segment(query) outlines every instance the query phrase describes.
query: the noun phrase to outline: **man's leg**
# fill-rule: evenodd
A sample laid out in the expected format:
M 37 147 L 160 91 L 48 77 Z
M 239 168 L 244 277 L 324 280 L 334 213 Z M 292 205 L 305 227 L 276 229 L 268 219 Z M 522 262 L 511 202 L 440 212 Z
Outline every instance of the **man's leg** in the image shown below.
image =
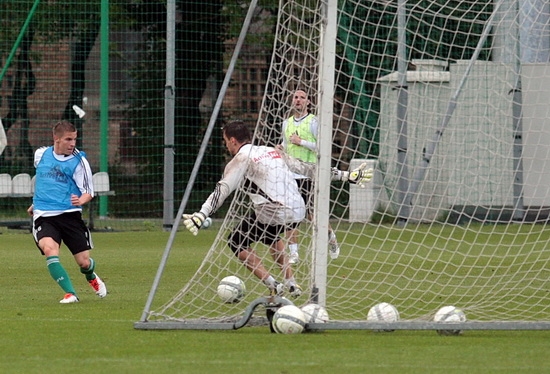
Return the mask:
M 45 257 L 48 270 L 51 276 L 58 285 L 62 288 L 66 295 L 59 303 L 71 303 L 78 302 L 78 298 L 69 276 L 60 261 L 59 256 L 59 245 L 52 237 L 44 237 L 39 240 L 38 245 Z
M 293 229 L 286 232 L 285 235 L 288 239 L 289 257 L 289 263 L 292 264 L 297 264 L 299 261 L 299 256 L 297 238 L 297 229 Z
M 240 261 L 244 264 L 246 268 L 250 271 L 266 285 L 269 289 L 272 295 L 277 295 L 281 296 L 283 292 L 283 285 L 276 281 L 270 274 L 263 264 L 260 258 L 255 251 L 251 248 L 247 248 L 238 252 L 237 256 Z
M 101 279 L 95 272 L 95 262 L 89 255 L 89 250 L 85 250 L 74 255 L 75 260 L 80 268 L 80 272 L 85 275 L 86 279 L 97 295 L 101 298 L 105 297 L 107 294 L 107 290 L 105 284 Z
M 301 287 L 296 283 L 293 273 L 293 271 L 290 265 L 284 249 L 284 244 L 283 240 L 279 240 L 274 243 L 270 246 L 270 252 L 274 260 L 278 264 L 282 271 L 285 279 L 285 285 L 289 290 L 289 292 L 293 297 L 297 297 L 301 295 L 302 291 Z

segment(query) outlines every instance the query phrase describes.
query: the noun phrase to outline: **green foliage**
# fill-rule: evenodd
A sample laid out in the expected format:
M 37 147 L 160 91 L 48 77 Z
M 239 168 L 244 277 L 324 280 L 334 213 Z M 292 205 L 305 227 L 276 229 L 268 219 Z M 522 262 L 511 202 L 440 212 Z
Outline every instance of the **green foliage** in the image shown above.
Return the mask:
M 112 41 L 109 50 L 126 64 L 124 74 L 131 77 L 131 92 L 117 97 L 117 105 L 126 109 L 124 121 L 132 131 L 132 170 L 139 173 L 128 178 L 143 184 L 136 186 L 128 186 L 117 183 L 128 177 L 126 170 L 109 159 L 112 170 L 122 172 L 117 177 L 111 172 L 114 188 L 121 192 L 110 212 L 118 217 L 156 217 L 162 214 L 162 196 L 164 156 L 165 147 L 164 142 L 164 111 L 166 75 L 166 2 L 161 0 L 124 1 L 112 0 L 109 4 L 109 27 L 113 30 L 131 31 L 133 43 Z M 223 60 L 226 20 L 221 14 L 222 1 L 185 1 L 177 0 L 175 83 L 175 116 L 174 120 L 175 140 L 172 146 L 175 154 L 175 199 L 181 196 L 189 178 L 208 120 L 198 109 L 210 79 L 214 81 L 217 90 L 223 69 Z M 62 116 L 73 122 L 82 135 L 82 121 L 74 116 L 72 104 L 81 105 L 87 82 L 84 78 L 86 60 L 98 36 L 102 2 L 91 0 L 77 1 L 43 1 L 33 15 L 27 44 L 46 44 L 67 41 L 71 44 L 71 91 Z M 1 2 L 0 56 L 6 55 L 11 49 L 34 1 L 19 0 L 15 2 Z M 198 179 L 199 196 L 192 198 L 198 200 L 206 197 L 203 191 L 211 190 L 220 176 L 224 150 L 220 132 L 216 130 Z M 24 136 L 28 136 L 31 121 L 26 110 L 28 97 L 35 86 L 16 88 L 21 84 L 15 84 L 11 96 L 17 105 L 10 106 L 9 120 L 3 119 L 6 130 L 20 121 L 25 129 Z M 15 149 L 18 156 L 10 158 L 10 165 L 2 165 L 6 172 L 32 172 L 32 148 L 26 138 Z M 21 73 L 14 74 L 20 83 L 33 82 L 31 60 L 27 59 L 24 66 L 28 66 L 28 80 Z M 137 207 L 135 194 L 145 185 L 143 204 Z M 34 62 L 40 61 L 42 56 L 34 54 Z M 61 108 L 47 108 L 52 111 L 61 111 Z

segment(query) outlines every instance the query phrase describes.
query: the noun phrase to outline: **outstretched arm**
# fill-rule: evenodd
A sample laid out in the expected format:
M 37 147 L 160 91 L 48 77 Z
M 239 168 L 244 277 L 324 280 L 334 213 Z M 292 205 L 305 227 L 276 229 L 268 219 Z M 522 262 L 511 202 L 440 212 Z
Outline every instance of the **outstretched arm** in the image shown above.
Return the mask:
M 195 235 L 197 235 L 199 230 L 206 219 L 208 217 L 221 207 L 226 199 L 239 185 L 244 178 L 244 174 L 246 173 L 248 159 L 243 155 L 238 154 L 228 163 L 224 171 L 224 175 L 221 180 L 217 183 L 215 188 L 203 204 L 199 212 L 196 212 L 192 214 L 182 214 L 183 223 L 187 229 Z
M 362 187 L 366 183 L 370 182 L 373 176 L 373 168 L 366 169 L 366 163 L 362 163 L 359 167 L 351 171 L 344 171 L 333 168 L 332 171 L 332 180 L 346 181 L 353 184 L 356 184 Z M 291 170 L 296 173 L 303 175 L 311 179 L 315 179 L 316 164 L 308 163 L 292 157 L 285 153 L 279 150 L 279 152 Z
M 359 185 L 360 187 L 364 187 L 364 184 L 370 182 L 373 176 L 373 168 L 366 169 L 366 163 L 362 163 L 359 167 L 351 171 L 341 171 L 333 167 L 333 175 L 335 174 L 338 176 L 339 180 L 346 181 L 350 183 Z

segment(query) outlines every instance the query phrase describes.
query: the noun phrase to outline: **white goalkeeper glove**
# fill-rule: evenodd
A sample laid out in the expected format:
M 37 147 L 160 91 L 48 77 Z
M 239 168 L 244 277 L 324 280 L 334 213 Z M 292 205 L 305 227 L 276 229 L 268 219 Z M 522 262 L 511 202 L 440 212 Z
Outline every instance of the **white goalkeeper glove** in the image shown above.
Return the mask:
M 342 181 L 348 181 L 349 183 L 356 184 L 360 187 L 364 187 L 364 183 L 369 183 L 373 177 L 373 169 L 371 168 L 365 170 L 366 166 L 366 163 L 362 163 L 360 166 L 350 172 L 342 172 Z
M 198 235 L 198 231 L 202 226 L 207 217 L 202 213 L 200 212 L 195 212 L 197 213 L 189 214 L 184 214 L 182 215 L 183 221 L 183 223 L 188 230 L 194 235 Z

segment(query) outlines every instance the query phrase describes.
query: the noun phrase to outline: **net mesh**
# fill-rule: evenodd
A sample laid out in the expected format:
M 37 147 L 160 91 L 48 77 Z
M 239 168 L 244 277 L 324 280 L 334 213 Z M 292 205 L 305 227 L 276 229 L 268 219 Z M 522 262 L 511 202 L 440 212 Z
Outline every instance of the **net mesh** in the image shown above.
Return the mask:
M 545 0 L 419 1 L 344 1 L 337 5 L 336 33 L 325 35 L 327 2 L 315 0 L 282 1 L 278 4 L 265 0 L 256 9 L 242 52 L 186 211 L 198 210 L 218 179 L 226 158 L 218 126 L 229 119 L 242 118 L 254 129 L 255 143 L 273 146 L 281 142 L 281 123 L 291 115 L 291 96 L 296 88 L 306 88 L 312 101 L 311 112 L 318 114 L 324 74 L 334 74 L 333 121 L 324 120 L 320 130 L 332 137 L 331 165 L 347 171 L 366 161 L 375 170 L 373 181 L 363 188 L 334 181 L 328 193 L 314 198 L 330 201 L 330 223 L 341 247 L 340 258 L 328 260 L 326 279 L 326 307 L 333 321 L 361 321 L 372 305 L 386 301 L 397 307 L 403 320 L 426 321 L 443 305 L 454 305 L 464 310 L 471 321 L 548 321 L 549 262 L 547 221 L 550 210 L 549 169 L 550 5 Z M 164 177 L 164 149 L 174 147 L 174 200 L 182 196 L 207 125 L 244 16 L 242 4 L 212 0 L 178 2 L 176 21 L 175 144 L 164 144 L 164 95 L 166 80 L 166 1 L 110 2 L 108 39 L 100 31 L 107 11 L 96 1 L 45 2 L 18 0 L 0 3 L 0 57 L 3 63 L 0 92 L 0 113 L 8 144 L 0 157 L 0 173 L 12 177 L 20 173 L 33 174 L 32 150 L 50 142 L 52 124 L 62 118 L 74 121 L 79 129 L 79 147 L 87 152 L 94 171 L 108 171 L 114 196 L 102 196 L 97 207 L 96 227 L 120 230 L 153 230 L 162 227 Z M 243 268 L 226 245 L 227 236 L 251 207 L 244 190 L 240 188 L 216 215 L 219 232 L 198 270 L 180 291 L 147 312 L 151 321 L 225 321 L 240 318 L 246 305 L 267 293 L 266 287 Z M 294 301 L 298 305 L 309 303 L 315 281 L 315 223 L 306 219 L 299 227 L 300 262 L 293 267 L 305 294 Z M 239 304 L 223 304 L 215 294 L 219 281 L 227 275 L 237 275 L 246 283 L 247 295 Z M 0 218 L 21 218 L 27 225 L 28 200 L 2 192 Z M 282 276 L 270 257 L 268 248 L 258 243 L 255 248 L 277 280 Z M 330 43 L 335 43 L 334 70 L 320 66 L 322 53 Z M 87 115 L 80 119 L 72 109 L 73 104 L 82 107 Z M 101 53 L 102 43 L 109 43 L 109 57 Z
M 340 258 L 328 261 L 326 306 L 333 321 L 363 321 L 370 306 L 386 301 L 397 307 L 403 320 L 430 320 L 440 307 L 453 304 L 464 310 L 471 321 L 539 321 L 548 319 L 548 208 L 548 131 L 547 84 L 549 71 L 550 13 L 544 1 L 521 5 L 513 1 L 409 1 L 400 8 L 395 1 L 349 1 L 339 4 L 335 63 L 335 80 L 332 165 L 346 170 L 366 161 L 375 168 L 374 181 L 364 188 L 333 182 L 329 196 L 315 196 L 319 199 L 330 199 L 330 221 L 341 247 Z M 319 111 L 315 101 L 319 90 L 320 52 L 323 45 L 323 2 L 309 1 L 280 2 L 274 47 L 260 116 L 255 129 L 256 142 L 275 146 L 281 142 L 281 122 L 290 116 L 290 97 L 296 88 L 307 88 L 313 100 L 312 113 Z M 213 248 L 205 259 L 199 272 L 171 302 L 151 316 L 176 319 L 239 316 L 243 304 L 221 304 L 212 292 L 224 275 L 237 275 L 247 282 L 247 301 L 266 294 L 265 286 L 251 275 L 231 256 L 224 239 L 249 206 L 242 190 L 237 192 Z M 314 225 L 307 220 L 300 225 L 300 262 L 293 267 L 307 294 L 294 302 L 298 305 L 308 304 L 313 284 Z M 257 245 L 256 250 L 270 263 L 267 248 Z M 272 266 L 272 275 L 280 277 L 279 268 Z

